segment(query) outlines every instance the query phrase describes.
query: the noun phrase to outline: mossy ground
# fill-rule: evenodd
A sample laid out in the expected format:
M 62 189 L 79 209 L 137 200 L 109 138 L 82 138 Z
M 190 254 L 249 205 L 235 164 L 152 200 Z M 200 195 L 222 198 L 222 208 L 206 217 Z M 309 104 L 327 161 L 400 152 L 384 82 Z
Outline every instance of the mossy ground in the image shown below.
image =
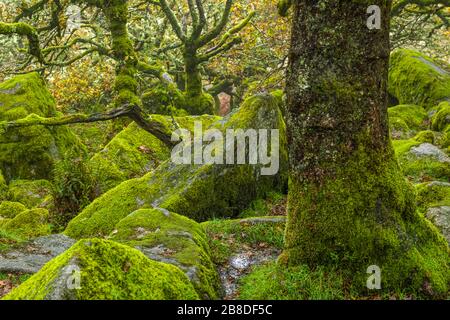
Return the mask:
M 285 220 L 283 217 L 277 217 L 272 216 L 268 217 L 264 217 L 235 220 L 215 220 L 202 223 L 208 237 L 209 246 L 211 247 L 211 255 L 213 262 L 217 265 L 221 265 L 227 262 L 231 256 L 245 246 L 256 247 L 273 247 L 282 250 L 284 242 L 283 240 L 284 236 Z
M 244 210 L 239 216 L 239 218 L 246 218 L 268 216 L 279 216 L 286 215 L 287 195 L 283 194 L 279 192 L 269 192 L 265 199 L 258 199 L 252 202 L 247 209 Z
M 26 274 L 9 274 L 1 273 L 0 271 L 0 298 L 7 294 L 8 293 L 13 289 L 17 287 L 28 279 L 29 279 L 30 275 Z M 1 248 L 0 251 L 1 253 Z
M 427 209 L 433 207 L 450 206 L 450 183 L 440 183 L 435 181 L 433 182 L 423 183 L 415 186 L 417 195 L 417 203 L 419 208 L 423 213 Z
M 347 298 L 344 289 L 345 279 L 336 272 L 331 272 L 322 268 L 312 271 L 306 266 L 302 266 L 287 268 L 281 267 L 274 262 L 269 264 L 257 267 L 248 275 L 241 279 L 238 298 L 242 300 L 338 300 Z

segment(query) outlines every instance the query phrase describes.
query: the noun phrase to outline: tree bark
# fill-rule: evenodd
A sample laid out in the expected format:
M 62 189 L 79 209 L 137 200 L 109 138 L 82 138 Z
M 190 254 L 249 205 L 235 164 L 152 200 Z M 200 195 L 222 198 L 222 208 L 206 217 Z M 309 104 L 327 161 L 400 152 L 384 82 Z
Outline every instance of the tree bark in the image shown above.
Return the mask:
M 185 87 L 186 93 L 188 97 L 198 97 L 202 95 L 203 91 L 202 78 L 200 73 L 199 64 L 197 57 L 197 53 L 195 49 L 185 49 L 184 55 L 185 69 Z
M 433 292 L 445 292 L 448 284 L 448 246 L 433 228 L 416 212 L 414 192 L 402 176 L 390 142 L 387 113 L 387 88 L 389 53 L 389 25 L 391 1 L 373 0 L 366 1 L 312 0 L 293 1 L 294 12 L 287 87 L 287 105 L 286 116 L 290 162 L 290 179 L 287 226 L 284 252 L 280 258 L 280 263 L 290 265 L 308 264 L 311 268 L 321 265 L 341 271 L 358 291 L 366 290 L 367 268 L 372 265 L 381 267 L 383 288 L 393 290 L 404 288 L 415 290 L 424 283 L 432 283 Z M 367 8 L 377 4 L 381 10 L 381 29 L 369 30 Z M 435 265 L 428 263 L 426 259 L 432 260 Z

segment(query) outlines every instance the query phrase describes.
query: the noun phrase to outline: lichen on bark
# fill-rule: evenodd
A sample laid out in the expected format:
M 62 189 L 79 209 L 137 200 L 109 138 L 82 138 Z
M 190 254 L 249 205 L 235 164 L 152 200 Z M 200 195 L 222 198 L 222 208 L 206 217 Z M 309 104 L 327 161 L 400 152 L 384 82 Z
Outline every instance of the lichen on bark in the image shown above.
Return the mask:
M 285 250 L 279 260 L 280 264 L 293 265 L 306 264 L 312 267 L 325 266 L 330 270 L 339 270 L 349 281 L 353 290 L 366 294 L 367 267 L 378 265 L 382 271 L 382 289 L 388 292 L 400 290 L 416 294 L 432 294 L 444 296 L 448 292 L 449 274 L 448 267 L 449 253 L 447 244 L 434 227 L 416 212 L 414 191 L 404 179 L 394 154 L 389 137 L 387 106 L 387 88 L 389 53 L 389 1 L 349 1 L 324 0 L 295 2 L 294 7 L 293 30 L 287 86 L 287 106 L 286 115 L 290 164 L 290 178 L 287 229 L 285 239 Z M 367 7 L 374 4 L 381 8 L 382 26 L 380 30 L 367 30 Z M 422 288 L 426 283 L 430 289 L 423 292 Z

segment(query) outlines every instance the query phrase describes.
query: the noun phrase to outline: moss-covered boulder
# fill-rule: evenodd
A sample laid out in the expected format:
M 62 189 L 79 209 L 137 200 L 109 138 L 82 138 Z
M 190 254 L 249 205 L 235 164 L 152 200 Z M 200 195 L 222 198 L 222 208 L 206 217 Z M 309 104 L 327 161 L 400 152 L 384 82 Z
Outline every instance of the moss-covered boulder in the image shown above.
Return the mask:
M 46 208 L 50 208 L 53 204 L 52 189 L 52 185 L 49 181 L 45 180 L 14 180 L 10 182 L 9 189 L 9 197 L 12 201 L 19 202 L 23 204 L 28 208 L 42 207 Z
M 24 75 L 20 75 L 0 84 L 0 167 L 6 180 L 19 179 L 46 179 L 50 177 L 54 161 L 63 157 L 68 149 L 78 152 L 84 152 L 84 148 L 75 135 L 66 127 L 47 128 L 42 126 L 34 126 L 19 128 L 8 128 L 7 122 L 24 118 L 31 114 L 35 114 L 44 117 L 58 116 L 54 100 L 46 87 L 44 82 L 36 72 Z
M 12 219 L 3 224 L 2 228 L 8 231 L 12 231 L 25 237 L 30 238 L 47 235 L 50 234 L 50 227 L 48 219 L 49 213 L 46 209 L 39 208 L 37 209 L 32 209 L 24 211 L 20 213 Z
M 210 249 L 207 242 L 206 235 L 203 229 L 198 223 L 183 216 L 161 209 L 142 209 L 134 212 L 119 222 L 112 233 L 109 239 L 134 247 L 142 252 L 150 259 L 175 265 L 184 271 L 193 284 L 200 297 L 204 299 L 218 299 L 220 296 L 220 280 L 210 257 Z
M 450 183 L 438 181 L 434 181 L 432 182 L 416 185 L 418 207 L 423 214 L 441 231 L 450 245 Z
M 122 182 L 129 179 L 140 177 L 153 170 L 170 157 L 170 151 L 168 147 L 153 135 L 142 129 L 134 123 L 133 123 L 113 138 L 103 150 L 92 157 L 89 163 L 90 167 L 92 168 L 98 182 L 97 191 L 99 195 L 116 186 Z M 176 124 L 193 131 L 194 121 L 201 121 L 208 126 L 220 118 L 212 116 L 203 116 L 201 117 L 175 117 Z M 175 125 L 173 120 L 169 117 L 157 115 L 153 115 L 152 120 L 156 121 L 171 130 L 176 130 Z
M 429 131 L 419 133 L 416 137 L 406 140 L 394 140 L 393 143 L 397 157 L 404 173 L 410 180 L 420 183 L 420 182 L 435 181 L 450 181 L 450 159 L 444 151 L 432 144 L 435 138 L 433 132 Z
M 128 246 L 105 240 L 96 239 L 80 240 L 67 251 L 49 262 L 37 273 L 2 299 L 7 300 L 173 300 L 198 299 L 198 296 L 189 280 L 180 269 L 174 266 L 150 260 L 137 250 Z M 75 279 L 79 276 L 79 282 Z
M 450 246 L 450 206 L 441 206 L 439 207 L 435 207 L 429 208 L 427 212 L 426 211 L 426 216 L 442 233 L 446 239 Z
M 435 111 L 435 113 L 432 118 L 432 129 L 436 131 L 444 131 L 448 128 L 450 127 L 450 103 L 448 102 L 444 102 L 440 104 L 439 104 Z
M 98 198 L 70 222 L 65 232 L 69 237 L 80 238 L 100 235 L 105 237 L 112 231 L 118 222 L 136 210 L 142 208 L 163 208 L 191 218 L 197 221 L 203 221 L 218 217 L 236 217 L 255 199 L 263 197 L 270 191 L 284 189 L 286 185 L 287 160 L 285 128 L 280 109 L 281 101 L 281 96 L 266 94 L 253 97 L 247 100 L 238 111 L 227 120 L 214 124 L 223 132 L 228 129 L 279 129 L 279 174 L 262 176 L 260 170 L 268 165 L 236 165 L 214 164 L 192 165 L 178 165 L 169 160 L 160 165 L 157 169 L 141 178 L 126 181 Z
M 7 219 L 5 218 L 7 218 L 11 219 L 15 217 L 19 214 L 28 209 L 23 204 L 16 202 L 6 201 L 2 201 L 0 204 L 0 217 Z
M 415 135 L 419 131 L 427 129 L 427 123 L 428 115 L 424 108 L 420 106 L 410 105 L 400 105 L 388 109 L 389 116 L 389 120 L 391 132 L 393 138 L 409 138 Z
M 449 68 L 414 50 L 402 49 L 398 49 L 391 54 L 389 78 L 389 93 L 393 96 L 397 98 L 400 104 L 411 104 L 423 106 L 428 110 L 443 101 L 450 101 L 450 77 Z
M 450 206 L 450 183 L 446 182 L 436 181 L 424 183 L 415 186 L 417 194 L 417 198 L 418 206 L 424 213 L 428 208 L 433 207 L 437 207 Z

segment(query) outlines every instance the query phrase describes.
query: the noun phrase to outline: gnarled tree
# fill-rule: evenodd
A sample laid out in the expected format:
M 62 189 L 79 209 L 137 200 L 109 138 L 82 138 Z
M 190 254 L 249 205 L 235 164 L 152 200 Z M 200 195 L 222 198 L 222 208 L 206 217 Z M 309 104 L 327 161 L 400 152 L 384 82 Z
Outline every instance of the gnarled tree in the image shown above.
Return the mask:
M 241 43 L 241 38 L 237 35 L 241 30 L 247 26 L 255 12 L 252 12 L 244 19 L 234 26 L 226 30 L 229 21 L 233 0 L 226 0 L 224 8 L 220 18 L 213 26 L 208 28 L 209 20 L 202 0 L 187 0 L 188 14 L 191 22 L 187 25 L 186 14 L 183 17 L 183 24 L 177 17 L 174 11 L 166 0 L 160 0 L 158 3 L 170 24 L 179 42 L 171 45 L 171 48 L 181 48 L 184 67 L 184 81 L 182 98 L 175 102 L 192 114 L 214 113 L 215 105 L 213 97 L 204 91 L 200 66 L 218 55 L 229 50 L 235 45 Z
M 178 97 L 179 107 L 187 110 L 193 114 L 214 113 L 214 99 L 203 92 L 199 68 L 200 64 L 240 43 L 236 35 L 249 21 L 252 15 L 225 33 L 223 32 L 228 23 L 232 1 L 227 1 L 221 20 L 211 31 L 205 33 L 207 21 L 202 1 L 188 1 L 189 7 L 192 17 L 192 32 L 188 36 L 186 32 L 188 26 L 181 28 L 173 12 L 165 0 L 147 2 L 160 6 L 167 15 L 167 19 L 174 28 L 176 34 L 182 42 L 186 74 L 186 91 L 181 92 L 161 65 L 153 62 L 140 51 L 143 39 L 135 39 L 129 30 L 130 2 L 139 10 L 140 5 L 131 0 L 40 0 L 31 6 L 23 8 L 21 13 L 10 22 L 0 22 L 0 35 L 11 36 L 16 35 L 28 38 L 28 54 L 16 72 L 43 71 L 53 68 L 68 66 L 88 56 L 95 54 L 114 60 L 116 68 L 114 87 L 115 94 L 112 109 L 99 114 L 90 115 L 78 114 L 48 119 L 44 119 L 35 115 L 16 121 L 0 123 L 0 129 L 5 130 L 11 127 L 38 125 L 54 126 L 67 124 L 110 120 L 116 118 L 127 117 L 133 120 L 144 129 L 157 136 L 171 146 L 170 134 L 147 115 L 143 107 L 138 78 L 147 77 L 158 79 L 174 98 Z M 90 11 L 89 18 L 80 22 L 80 28 L 88 31 L 85 36 L 75 36 L 73 31 L 68 30 L 67 22 L 64 17 L 64 13 L 70 5 L 78 5 L 82 11 Z M 218 37 L 221 39 L 209 49 L 200 54 L 198 50 L 209 44 Z M 51 19 L 46 19 L 49 11 Z

